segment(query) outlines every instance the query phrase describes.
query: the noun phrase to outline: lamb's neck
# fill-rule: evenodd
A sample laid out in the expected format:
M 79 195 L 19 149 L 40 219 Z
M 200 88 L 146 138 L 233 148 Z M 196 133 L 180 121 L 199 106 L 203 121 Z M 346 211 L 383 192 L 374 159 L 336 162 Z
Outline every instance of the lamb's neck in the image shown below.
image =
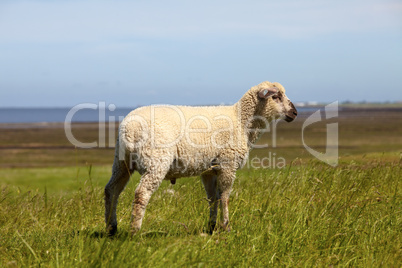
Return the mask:
M 260 115 L 262 111 L 259 110 L 263 108 L 258 102 L 258 99 L 247 92 L 234 106 L 238 115 L 240 118 L 240 122 L 243 133 L 246 135 L 250 145 L 255 143 L 258 139 L 262 133 L 262 130 L 266 127 L 264 122 L 261 120 L 253 120 Z
M 246 94 L 234 105 L 237 113 L 238 117 L 240 117 L 241 126 L 244 128 L 247 127 L 254 117 L 256 112 L 257 100 L 253 98 L 253 96 L 249 93 L 251 92 L 246 92 Z

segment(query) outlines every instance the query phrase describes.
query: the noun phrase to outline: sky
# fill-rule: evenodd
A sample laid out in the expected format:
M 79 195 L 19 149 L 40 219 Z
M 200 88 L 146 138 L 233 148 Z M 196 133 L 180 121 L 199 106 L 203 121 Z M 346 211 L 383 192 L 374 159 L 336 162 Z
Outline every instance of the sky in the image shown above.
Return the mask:
M 1 0 L 0 5 L 0 107 L 70 107 L 82 103 L 96 103 L 103 102 L 121 107 L 132 107 L 157 103 L 189 105 L 233 104 L 251 87 L 263 81 L 279 82 L 285 87 L 287 95 L 293 102 L 308 101 L 328 102 L 339 101 L 371 102 L 402 101 L 402 1 L 375 0 L 339 1 L 235 1 L 139 1 L 63 1 L 37 1 Z

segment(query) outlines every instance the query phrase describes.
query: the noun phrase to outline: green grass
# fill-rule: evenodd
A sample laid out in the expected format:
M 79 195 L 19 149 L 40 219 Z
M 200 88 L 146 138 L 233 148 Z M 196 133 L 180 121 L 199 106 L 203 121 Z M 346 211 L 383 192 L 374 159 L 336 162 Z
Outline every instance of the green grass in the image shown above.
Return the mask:
M 64 167 L 56 168 L 52 167 L 44 168 L 16 168 L 0 169 L 1 184 L 11 185 L 16 187 L 19 193 L 31 190 L 42 191 L 46 188 L 48 194 L 57 194 L 70 193 L 79 189 L 85 187 L 89 184 L 96 187 L 100 187 L 105 185 L 110 177 L 111 173 L 111 166 L 100 166 L 94 167 L 87 165 L 88 166 L 70 167 Z
M 401 161 L 384 161 L 374 157 L 360 161 L 342 160 L 339 167 L 333 168 L 317 161 L 304 162 L 281 169 L 239 170 L 230 201 L 231 232 L 216 232 L 212 235 L 205 234 L 209 212 L 202 184 L 198 178 L 179 179 L 174 186 L 165 181 L 158 191 L 154 194 L 148 207 L 141 232 L 134 236 L 129 236 L 129 227 L 131 207 L 138 176 L 134 176 L 121 196 L 118 211 L 119 230 L 117 236 L 112 239 L 105 236 L 103 218 L 103 188 L 110 175 L 110 166 L 21 169 L 2 169 L 0 176 L 8 180 L 1 183 L 0 208 L 0 267 L 40 266 L 45 267 L 195 266 L 199 267 L 258 266 L 321 266 L 400 267 L 402 262 L 402 216 Z
M 141 232 L 133 237 L 129 235 L 130 216 L 134 192 L 140 176 L 135 174 L 122 194 L 118 208 L 119 231 L 114 239 L 107 238 L 104 231 L 103 188 L 110 176 L 114 152 L 113 143 L 102 149 L 76 149 L 67 141 L 62 125 L 58 124 L 46 128 L 33 126 L 1 128 L 0 136 L 0 267 L 86 267 L 189 266 L 226 267 L 285 266 L 292 267 L 307 266 L 332 267 L 339 266 L 382 267 L 402 267 L 402 202 L 401 177 L 402 119 L 399 109 L 349 109 L 339 113 L 339 165 L 335 168 L 311 159 L 301 140 L 302 127 L 305 117 L 301 116 L 290 124 L 282 122 L 278 124 L 277 147 L 273 149 L 271 133 L 264 135 L 259 143 L 269 143 L 269 152 L 285 159 L 287 166 L 283 169 L 239 170 L 230 201 L 231 232 L 217 232 L 212 235 L 205 235 L 209 213 L 207 200 L 199 178 L 180 179 L 174 186 L 165 181 L 153 196 L 147 210 Z M 320 122 L 304 129 L 306 145 L 325 153 L 326 122 Z M 73 135 L 82 142 L 92 142 L 98 139 L 98 124 L 74 124 Z M 267 157 L 267 149 L 252 150 L 250 157 Z

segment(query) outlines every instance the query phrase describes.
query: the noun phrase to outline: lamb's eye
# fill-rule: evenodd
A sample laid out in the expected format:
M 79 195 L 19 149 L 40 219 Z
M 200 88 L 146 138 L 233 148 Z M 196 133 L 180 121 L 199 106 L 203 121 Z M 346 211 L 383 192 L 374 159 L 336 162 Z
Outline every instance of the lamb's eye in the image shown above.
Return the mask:
M 281 100 L 281 97 L 277 95 L 273 95 L 272 98 L 272 99 L 277 100 L 277 99 Z

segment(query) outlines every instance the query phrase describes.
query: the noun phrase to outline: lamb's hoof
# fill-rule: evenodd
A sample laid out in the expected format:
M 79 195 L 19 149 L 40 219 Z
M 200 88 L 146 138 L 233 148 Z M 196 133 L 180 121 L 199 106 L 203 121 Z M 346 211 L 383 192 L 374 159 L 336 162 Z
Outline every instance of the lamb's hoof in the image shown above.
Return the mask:
M 173 179 L 170 179 L 171 184 L 174 185 L 176 182 L 176 178 L 171 178 Z
M 111 237 L 115 235 L 117 231 L 117 225 L 112 225 L 114 226 L 109 226 L 107 229 L 108 236 Z
M 130 231 L 130 235 L 133 236 L 134 236 L 140 233 L 141 226 L 135 225 L 133 224 L 131 227 Z
M 231 232 L 231 227 L 228 225 L 223 225 L 222 223 L 221 227 L 222 231 L 227 232 Z
M 216 222 L 209 222 L 208 227 L 208 234 L 212 235 L 214 231 L 216 226 Z

